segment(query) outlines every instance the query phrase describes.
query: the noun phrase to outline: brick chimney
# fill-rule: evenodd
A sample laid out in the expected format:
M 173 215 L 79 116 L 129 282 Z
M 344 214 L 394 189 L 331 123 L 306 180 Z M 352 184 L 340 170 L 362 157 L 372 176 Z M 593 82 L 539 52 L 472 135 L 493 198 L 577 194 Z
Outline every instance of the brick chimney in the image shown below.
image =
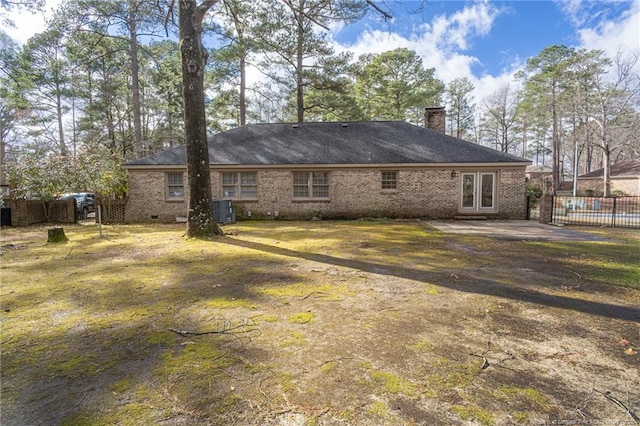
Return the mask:
M 446 129 L 445 124 L 446 112 L 444 107 L 427 107 L 425 110 L 425 127 L 427 128 L 444 134 Z

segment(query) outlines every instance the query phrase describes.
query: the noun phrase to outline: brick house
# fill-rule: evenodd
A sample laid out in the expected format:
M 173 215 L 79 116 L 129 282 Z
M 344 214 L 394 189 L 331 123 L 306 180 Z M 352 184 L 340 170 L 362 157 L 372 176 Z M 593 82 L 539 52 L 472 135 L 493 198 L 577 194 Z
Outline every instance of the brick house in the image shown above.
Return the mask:
M 611 165 L 610 170 L 610 186 L 611 192 L 618 191 L 627 196 L 640 196 L 640 162 L 636 161 L 627 161 Z M 604 169 L 598 169 L 598 170 L 578 176 L 577 181 L 577 186 L 579 194 L 599 195 L 603 193 L 604 185 L 603 176 L 604 178 Z
M 440 132 L 403 122 L 372 121 L 368 122 L 346 122 L 250 124 L 211 136 L 209 141 L 212 199 L 232 199 L 238 217 L 298 219 L 319 218 L 399 217 L 450 218 L 467 215 L 514 219 L 524 219 L 526 215 L 525 168 L 530 162 L 526 160 L 446 135 Z M 185 148 L 180 146 L 125 164 L 129 174 L 129 199 L 126 211 L 126 222 L 173 221 L 186 216 L 188 192 Z

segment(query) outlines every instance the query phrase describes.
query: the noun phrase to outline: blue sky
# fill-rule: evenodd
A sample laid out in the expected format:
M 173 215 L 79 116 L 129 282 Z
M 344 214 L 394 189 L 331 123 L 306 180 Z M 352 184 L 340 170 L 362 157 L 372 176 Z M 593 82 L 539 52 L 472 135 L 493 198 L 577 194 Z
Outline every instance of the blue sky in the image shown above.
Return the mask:
M 415 51 L 422 57 L 425 66 L 436 70 L 436 76 L 446 83 L 456 78 L 468 77 L 476 87 L 476 104 L 506 83 L 513 84 L 513 74 L 522 68 L 528 58 L 536 55 L 547 46 L 561 44 L 577 48 L 602 49 L 612 58 L 620 48 L 629 53 L 640 50 L 640 0 L 529 0 L 492 1 L 480 0 L 459 1 L 449 0 L 428 0 L 426 6 L 418 10 L 420 2 L 411 1 L 385 0 L 385 4 L 391 7 L 395 19 L 385 22 L 372 12 L 358 23 L 334 26 L 329 36 L 337 51 L 352 51 L 356 58 L 363 53 L 379 53 L 399 47 L 405 47 Z M 45 26 L 39 17 L 25 14 L 15 17 L 17 28 L 4 30 L 16 40 L 23 42 Z M 262 78 L 262 74 L 255 69 L 248 77 L 255 80 Z M 48 0 L 46 5 L 50 8 L 59 4 L 61 0 Z
M 603 50 L 614 58 L 619 48 L 628 53 L 640 50 L 640 0 L 616 1 L 599 0 L 533 1 L 471 1 L 431 0 L 418 12 L 420 2 L 388 0 L 387 4 L 392 5 L 395 18 L 392 22 L 385 22 L 372 14 L 357 23 L 336 27 L 331 35 L 337 50 L 351 50 L 357 58 L 359 54 L 385 51 L 397 47 L 404 47 L 417 51 L 426 66 L 435 68 L 437 77 L 446 82 L 462 77 L 468 77 L 475 85 L 477 103 L 506 83 L 513 84 L 513 74 L 523 67 L 527 59 L 540 53 L 544 48 L 554 44 L 563 44 L 571 47 Z

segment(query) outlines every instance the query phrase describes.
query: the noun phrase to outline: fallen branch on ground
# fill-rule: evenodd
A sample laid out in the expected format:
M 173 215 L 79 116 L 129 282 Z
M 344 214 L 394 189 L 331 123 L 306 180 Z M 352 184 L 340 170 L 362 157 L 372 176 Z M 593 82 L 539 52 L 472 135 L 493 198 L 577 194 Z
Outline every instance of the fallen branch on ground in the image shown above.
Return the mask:
M 626 414 L 627 414 L 637 423 L 635 424 L 640 424 L 640 418 L 623 403 L 619 400 L 611 395 L 610 391 L 602 392 L 594 388 L 593 391 L 604 396 L 604 397 L 618 406 L 624 410 Z
M 490 364 L 485 356 L 491 349 L 491 343 L 489 340 L 487 343 L 487 349 L 479 355 L 474 353 L 470 353 L 471 356 L 474 356 L 479 357 L 483 359 L 483 363 L 481 367 L 482 371 L 490 366 Z
M 249 322 L 245 322 L 234 326 L 226 325 L 223 327 L 215 330 L 205 331 L 197 331 L 181 330 L 170 328 L 168 330 L 183 337 L 209 335 L 231 335 L 236 336 L 244 334 L 251 341 L 249 333 L 257 332 L 261 335 L 260 329 L 255 326 L 255 324 Z
M 514 360 L 515 356 L 511 352 L 507 351 L 505 352 L 508 356 L 499 360 L 497 365 L 494 363 L 490 363 L 486 356 L 491 350 L 491 344 L 490 340 L 487 343 L 487 349 L 483 352 L 481 354 L 471 353 L 469 355 L 477 357 L 482 358 L 483 362 L 481 366 L 481 370 L 486 369 L 491 366 L 501 367 L 506 369 L 513 370 L 503 365 L 502 365 L 505 361 Z
M 321 297 L 325 296 L 329 296 L 332 294 L 324 291 L 314 291 L 310 293 L 301 298 L 304 300 L 312 296 Z
M 321 367 L 327 364 L 332 363 L 336 363 L 338 364 L 345 360 L 355 360 L 366 361 L 362 358 L 356 357 L 340 357 L 342 358 L 337 358 L 330 360 L 325 361 L 319 366 Z

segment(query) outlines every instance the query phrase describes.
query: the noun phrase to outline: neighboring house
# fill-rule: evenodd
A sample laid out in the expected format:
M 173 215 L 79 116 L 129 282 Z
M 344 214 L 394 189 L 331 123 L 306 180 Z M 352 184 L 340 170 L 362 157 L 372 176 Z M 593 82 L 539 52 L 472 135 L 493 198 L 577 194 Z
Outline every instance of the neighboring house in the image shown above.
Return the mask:
M 544 180 L 552 178 L 552 168 L 548 166 L 540 165 L 528 165 L 525 170 L 525 178 L 528 180 Z
M 632 196 L 640 196 L 640 162 L 636 161 L 629 161 L 613 164 L 610 168 L 610 186 L 611 192 L 618 191 L 625 195 Z M 577 179 L 578 192 L 582 195 L 603 195 L 604 183 L 603 179 L 604 173 L 604 169 L 600 169 L 595 171 L 581 175 Z
M 534 187 L 538 187 L 542 192 L 546 192 L 551 186 L 552 178 L 552 173 L 553 169 L 551 167 L 542 165 L 528 165 L 525 170 L 525 178 L 529 186 Z
M 526 215 L 525 168 L 529 161 L 405 122 L 335 122 L 287 124 L 250 124 L 215 135 L 209 139 L 209 158 L 211 169 L 212 199 L 232 199 L 238 218 L 315 218 L 408 217 L 451 218 L 461 215 L 480 215 L 499 218 L 524 219 Z M 185 147 L 181 146 L 124 164 L 129 173 L 129 199 L 126 211 L 126 222 L 175 221 L 186 216 L 188 192 Z

